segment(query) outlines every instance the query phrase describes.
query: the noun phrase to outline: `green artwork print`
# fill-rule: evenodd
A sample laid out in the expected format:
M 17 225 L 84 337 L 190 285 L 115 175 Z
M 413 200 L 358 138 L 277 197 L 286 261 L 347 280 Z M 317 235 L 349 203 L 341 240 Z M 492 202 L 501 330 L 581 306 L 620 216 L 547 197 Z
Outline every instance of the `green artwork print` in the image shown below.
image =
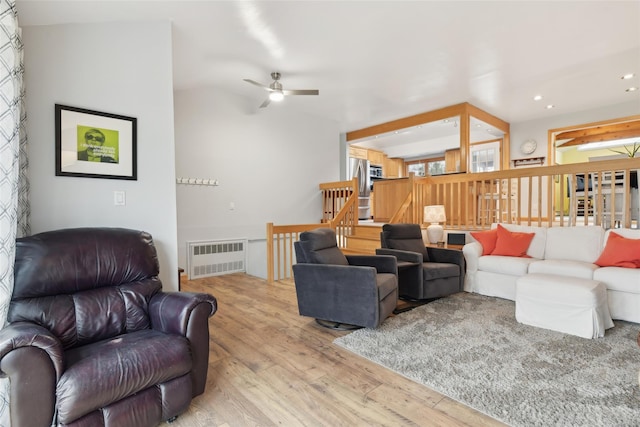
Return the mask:
M 77 125 L 77 160 L 82 161 L 109 163 L 118 163 L 119 155 L 119 132 L 116 130 Z

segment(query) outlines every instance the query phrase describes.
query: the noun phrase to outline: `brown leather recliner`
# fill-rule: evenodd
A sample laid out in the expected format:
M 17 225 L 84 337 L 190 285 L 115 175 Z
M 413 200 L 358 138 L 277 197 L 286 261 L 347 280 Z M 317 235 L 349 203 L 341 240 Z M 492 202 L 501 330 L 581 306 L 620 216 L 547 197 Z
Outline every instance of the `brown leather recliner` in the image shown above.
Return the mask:
M 156 426 L 164 420 L 171 420 L 187 409 L 193 397 L 204 392 L 208 366 L 209 338 L 208 320 L 217 310 L 216 300 L 212 295 L 180 292 L 164 293 L 158 277 L 159 265 L 152 237 L 146 232 L 115 228 L 79 228 L 53 231 L 17 239 L 14 288 L 8 315 L 8 325 L 0 331 L 0 373 L 10 379 L 10 412 L 13 426 Z

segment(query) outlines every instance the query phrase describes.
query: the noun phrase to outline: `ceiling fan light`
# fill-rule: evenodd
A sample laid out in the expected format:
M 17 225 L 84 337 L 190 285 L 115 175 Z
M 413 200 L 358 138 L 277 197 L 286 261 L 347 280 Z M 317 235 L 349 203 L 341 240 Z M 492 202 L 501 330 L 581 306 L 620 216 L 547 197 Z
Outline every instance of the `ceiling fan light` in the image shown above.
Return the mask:
M 273 90 L 275 91 L 271 91 L 269 95 L 269 99 L 272 101 L 278 102 L 283 100 L 284 96 L 283 92 L 280 90 Z

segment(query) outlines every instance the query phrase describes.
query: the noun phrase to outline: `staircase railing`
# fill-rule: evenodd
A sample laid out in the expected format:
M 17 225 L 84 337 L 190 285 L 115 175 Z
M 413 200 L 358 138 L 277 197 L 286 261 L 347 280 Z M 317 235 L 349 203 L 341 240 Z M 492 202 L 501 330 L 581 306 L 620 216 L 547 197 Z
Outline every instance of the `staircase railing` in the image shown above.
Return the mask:
M 292 225 L 275 225 L 271 223 L 267 223 L 267 280 L 271 282 L 293 277 L 292 266 L 295 261 L 295 253 L 293 243 L 298 240 L 300 233 L 322 227 L 332 228 L 336 233 L 338 246 L 342 248 L 346 247 L 347 237 L 353 233 L 354 226 L 358 224 L 358 210 L 357 177 L 352 180 L 319 184 L 322 195 L 323 214 L 321 223 Z

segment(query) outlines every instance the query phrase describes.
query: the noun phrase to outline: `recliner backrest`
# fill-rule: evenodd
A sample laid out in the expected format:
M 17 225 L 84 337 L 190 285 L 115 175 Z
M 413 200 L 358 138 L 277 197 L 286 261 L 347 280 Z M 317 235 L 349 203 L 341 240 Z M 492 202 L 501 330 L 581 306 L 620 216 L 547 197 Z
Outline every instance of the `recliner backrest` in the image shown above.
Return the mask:
M 294 244 L 296 251 L 296 256 L 297 262 L 324 264 L 349 265 L 347 259 L 337 246 L 337 242 L 335 232 L 329 228 L 319 228 L 314 230 L 302 232 L 299 237 L 299 241 Z
M 421 253 L 423 256 L 423 262 L 429 261 L 428 253 L 424 243 L 421 230 L 419 224 L 408 224 L 403 223 L 399 224 L 384 224 L 382 228 L 381 237 L 381 244 L 382 248 L 395 249 Z
M 14 275 L 14 289 L 8 315 L 8 322 L 29 321 L 45 327 L 60 339 L 65 349 L 112 337 L 124 333 L 149 328 L 148 303 L 152 296 L 161 290 L 162 285 L 158 278 L 159 267 L 156 250 L 151 236 L 146 232 L 116 228 L 78 228 L 52 231 L 17 239 Z

